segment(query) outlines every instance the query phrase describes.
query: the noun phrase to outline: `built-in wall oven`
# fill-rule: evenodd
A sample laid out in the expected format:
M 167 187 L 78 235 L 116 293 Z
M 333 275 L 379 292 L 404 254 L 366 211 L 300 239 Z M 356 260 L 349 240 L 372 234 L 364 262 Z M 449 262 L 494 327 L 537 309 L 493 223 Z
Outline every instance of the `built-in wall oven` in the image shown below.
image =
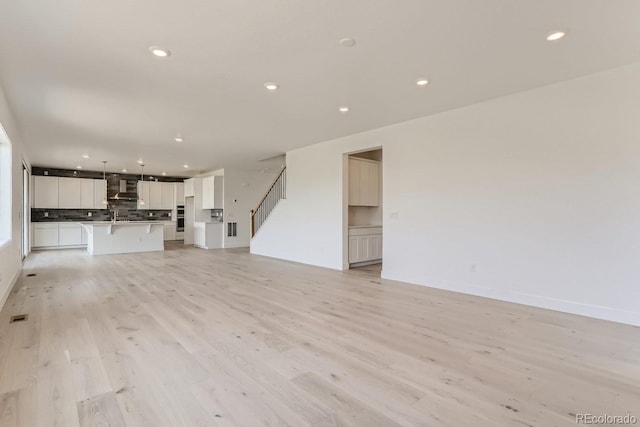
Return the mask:
M 183 232 L 184 230 L 184 211 L 185 213 L 184 205 L 178 205 L 177 208 L 177 218 L 176 231 L 179 232 Z

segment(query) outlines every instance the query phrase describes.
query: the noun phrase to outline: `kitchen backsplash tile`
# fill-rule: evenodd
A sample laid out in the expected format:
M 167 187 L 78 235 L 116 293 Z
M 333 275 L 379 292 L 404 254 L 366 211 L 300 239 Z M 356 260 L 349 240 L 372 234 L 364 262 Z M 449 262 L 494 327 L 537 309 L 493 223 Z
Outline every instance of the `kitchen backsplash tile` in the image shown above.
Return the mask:
M 31 208 L 31 222 L 79 222 L 102 221 L 110 221 L 113 217 L 112 211 L 104 210 L 80 209 L 39 209 Z M 135 210 L 135 202 L 133 202 L 134 206 L 134 210 L 129 210 L 118 207 L 118 220 L 143 221 L 166 221 L 171 220 L 171 210 Z M 91 218 L 87 215 L 91 212 Z M 149 216 L 150 213 L 154 215 Z

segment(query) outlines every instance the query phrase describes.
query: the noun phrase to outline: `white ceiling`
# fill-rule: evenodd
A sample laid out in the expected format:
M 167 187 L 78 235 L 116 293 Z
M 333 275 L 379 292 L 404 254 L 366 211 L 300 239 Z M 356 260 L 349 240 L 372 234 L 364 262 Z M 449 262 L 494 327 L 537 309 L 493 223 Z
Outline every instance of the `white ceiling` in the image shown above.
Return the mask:
M 583 75 L 640 60 L 640 2 L 636 0 L 527 0 L 340 0 L 102 0 L 4 1 L 0 4 L 0 79 L 34 165 L 101 170 L 104 159 L 112 171 L 125 167 L 135 172 L 139 157 L 146 162 L 145 172 L 187 175 L 229 165 L 248 164 L 299 147 Z M 163 60 L 151 56 L 147 48 L 153 44 L 171 49 L 173 55 Z M 549 44 L 544 36 L 556 29 L 569 30 L 566 38 Z M 351 49 L 338 46 L 342 37 L 354 37 L 358 44 Z M 262 85 L 269 80 L 281 85 L 276 93 L 268 93 Z M 432 82 L 425 88 L 416 88 L 415 79 L 425 76 Z M 352 109 L 345 115 L 336 110 L 342 104 Z M 173 141 L 178 132 L 185 138 L 181 144 Z

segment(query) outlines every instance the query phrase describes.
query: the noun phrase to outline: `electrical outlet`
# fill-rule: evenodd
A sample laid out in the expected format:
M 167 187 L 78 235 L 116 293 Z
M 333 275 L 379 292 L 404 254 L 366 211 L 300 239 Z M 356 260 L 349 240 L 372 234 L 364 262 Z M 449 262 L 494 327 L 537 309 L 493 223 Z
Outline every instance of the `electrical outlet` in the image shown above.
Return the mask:
M 48 217 L 49 215 L 49 213 L 48 212 L 44 212 L 44 217 Z
M 92 217 L 92 212 L 88 212 L 88 217 Z
M 149 212 L 149 217 L 153 217 L 153 213 L 151 212 Z

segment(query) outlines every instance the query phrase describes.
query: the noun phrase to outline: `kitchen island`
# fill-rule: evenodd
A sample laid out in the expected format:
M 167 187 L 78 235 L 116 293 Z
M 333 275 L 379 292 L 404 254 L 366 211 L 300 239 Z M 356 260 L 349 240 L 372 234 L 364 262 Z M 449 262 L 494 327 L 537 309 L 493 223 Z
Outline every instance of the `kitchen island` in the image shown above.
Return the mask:
M 87 251 L 93 255 L 143 252 L 160 251 L 164 251 L 164 223 L 157 221 L 153 222 L 133 221 L 95 221 L 93 222 L 84 222 L 80 223 L 87 232 Z

